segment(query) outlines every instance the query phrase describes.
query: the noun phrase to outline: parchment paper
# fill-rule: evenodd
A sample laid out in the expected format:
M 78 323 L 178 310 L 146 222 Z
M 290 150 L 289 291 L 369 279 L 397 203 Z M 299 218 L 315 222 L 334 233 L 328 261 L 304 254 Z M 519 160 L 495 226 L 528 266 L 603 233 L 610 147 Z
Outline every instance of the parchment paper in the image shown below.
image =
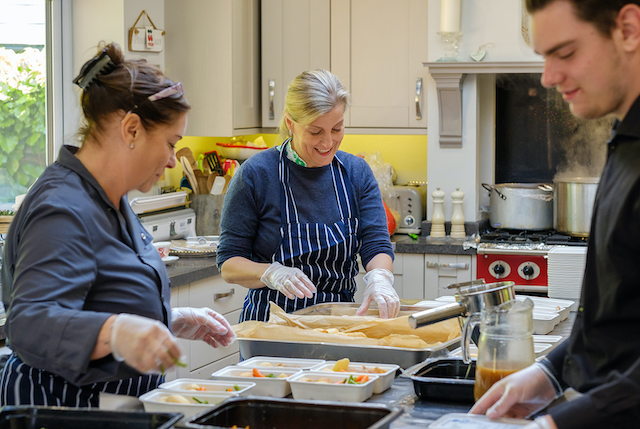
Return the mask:
M 247 321 L 233 327 L 238 337 L 243 338 L 255 338 L 292 341 L 304 341 L 346 344 L 376 345 L 409 348 L 423 348 L 432 347 L 460 336 L 460 328 L 457 319 L 450 319 L 413 330 L 408 324 L 408 316 L 404 316 L 393 319 L 380 319 L 374 316 L 297 315 L 287 313 L 271 301 L 269 322 Z

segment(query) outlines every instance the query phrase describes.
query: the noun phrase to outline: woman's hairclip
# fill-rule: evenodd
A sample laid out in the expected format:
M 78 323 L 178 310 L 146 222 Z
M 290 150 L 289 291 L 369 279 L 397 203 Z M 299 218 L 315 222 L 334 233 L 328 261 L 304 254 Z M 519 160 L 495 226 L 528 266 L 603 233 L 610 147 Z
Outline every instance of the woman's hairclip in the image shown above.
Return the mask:
M 79 75 L 72 81 L 85 91 L 88 88 L 97 76 L 107 74 L 114 70 L 116 66 L 111 59 L 104 49 L 100 55 L 86 62 L 81 69 Z
M 149 101 L 153 102 L 161 99 L 169 97 L 173 95 L 182 95 L 184 94 L 181 82 L 179 82 L 171 86 L 163 89 L 152 95 L 148 97 Z

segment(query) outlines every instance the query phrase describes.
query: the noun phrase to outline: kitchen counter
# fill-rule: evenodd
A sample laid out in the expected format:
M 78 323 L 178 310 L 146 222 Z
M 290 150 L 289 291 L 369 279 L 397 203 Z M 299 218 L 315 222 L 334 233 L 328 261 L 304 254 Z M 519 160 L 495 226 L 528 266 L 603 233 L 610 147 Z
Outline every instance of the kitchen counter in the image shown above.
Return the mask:
M 394 234 L 391 238 L 395 253 L 409 253 L 432 254 L 467 255 L 476 255 L 476 249 L 470 245 L 476 245 L 471 236 L 463 239 L 454 239 L 450 237 L 436 238 L 429 236 L 419 236 L 415 239 L 403 234 Z
M 418 236 L 417 239 L 413 239 L 407 235 L 397 234 L 391 237 L 392 245 L 396 253 L 431 254 L 466 255 L 471 255 L 475 256 L 476 251 L 475 247 L 470 247 L 469 243 L 473 243 L 471 236 L 464 239 L 453 239 L 449 237 L 441 238 L 433 238 L 429 236 Z M 180 257 L 178 260 L 167 265 L 167 269 L 171 280 L 171 286 L 176 287 L 217 275 L 219 274 L 215 257 Z
M 177 287 L 218 275 L 219 271 L 217 267 L 216 257 L 182 257 L 166 266 L 171 282 L 171 287 Z

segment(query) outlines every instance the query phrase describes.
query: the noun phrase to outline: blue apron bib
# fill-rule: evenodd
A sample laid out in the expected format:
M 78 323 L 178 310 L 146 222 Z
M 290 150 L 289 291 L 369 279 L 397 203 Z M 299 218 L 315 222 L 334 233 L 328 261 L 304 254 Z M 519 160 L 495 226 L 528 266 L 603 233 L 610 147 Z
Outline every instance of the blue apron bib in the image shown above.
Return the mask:
M 333 182 L 333 186 L 341 220 L 332 224 L 306 223 L 299 219 L 295 196 L 289 184 L 289 161 L 286 157 L 286 150 L 284 146 L 280 153 L 278 169 L 281 186 L 280 206 L 281 210 L 280 244 L 271 259 L 286 266 L 295 267 L 303 271 L 316 286 L 318 292 L 311 298 L 301 298 L 289 299 L 278 291 L 267 288 L 250 289 L 245 299 L 240 321 L 250 320 L 269 321 L 269 302 L 273 301 L 287 312 L 292 312 L 313 305 L 325 302 L 352 302 L 356 287 L 355 278 L 358 272 L 358 265 L 356 257 L 361 245 L 358 235 L 359 225 L 359 212 L 352 184 L 348 177 L 345 167 L 336 155 L 330 166 Z

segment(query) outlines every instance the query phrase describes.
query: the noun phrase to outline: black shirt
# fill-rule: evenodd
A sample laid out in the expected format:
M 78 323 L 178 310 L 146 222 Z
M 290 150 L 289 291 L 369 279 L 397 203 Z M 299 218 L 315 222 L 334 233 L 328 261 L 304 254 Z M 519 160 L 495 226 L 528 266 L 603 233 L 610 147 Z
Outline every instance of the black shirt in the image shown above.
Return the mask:
M 577 399 L 552 408 L 550 412 L 559 429 L 576 428 L 621 428 L 640 427 L 640 327 L 640 97 L 633 105 L 623 121 L 615 126 L 615 133 L 608 145 L 608 153 L 595 200 L 580 305 L 572 333 L 568 341 L 548 356 L 564 383 L 585 394 Z

